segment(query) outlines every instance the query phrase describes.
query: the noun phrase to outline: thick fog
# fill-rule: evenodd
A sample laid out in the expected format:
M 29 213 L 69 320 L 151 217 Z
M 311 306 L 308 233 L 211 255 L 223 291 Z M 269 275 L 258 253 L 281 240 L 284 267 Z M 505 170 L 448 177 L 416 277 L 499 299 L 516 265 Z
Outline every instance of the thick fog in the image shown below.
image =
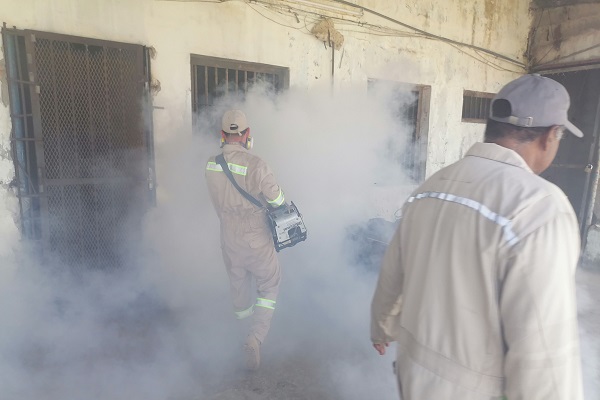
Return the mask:
M 213 114 L 201 115 L 195 135 L 160 143 L 156 156 L 158 180 L 158 205 L 145 215 L 143 234 L 130 237 L 126 245 L 133 257 L 120 271 L 97 271 L 80 266 L 76 270 L 57 264 L 39 266 L 7 220 L 3 234 L 3 261 L 0 300 L 0 385 L 5 399 L 201 399 L 223 392 L 223 398 L 236 398 L 227 389 L 246 378 L 242 360 L 243 325 L 234 319 L 227 279 L 220 253 L 218 221 L 207 195 L 204 177 L 206 158 L 219 152 L 219 124 L 215 124 L 224 108 L 236 105 L 247 113 L 255 146 L 254 151 L 271 165 L 289 201 L 294 201 L 304 216 L 309 240 L 280 253 L 283 281 L 271 332 L 263 348 L 263 372 L 279 382 L 270 395 L 292 398 L 294 390 L 302 398 L 363 399 L 367 396 L 383 399 L 397 397 L 390 357 L 378 357 L 369 342 L 369 309 L 376 273 L 356 260 L 356 243 L 348 240 L 349 228 L 366 224 L 371 218 L 384 218 L 391 224 L 412 184 L 404 178 L 398 158 L 407 134 L 397 111 L 407 99 L 392 98 L 374 89 L 359 88 L 332 95 L 329 89 L 306 92 L 294 90 L 278 96 L 258 87 L 241 102 L 216 106 Z
M 224 102 L 198 118 L 195 135 L 157 142 L 157 205 L 145 215 L 142 233 L 128 238 L 131 260 L 119 271 L 97 271 L 81 268 L 75 272 L 59 264 L 39 266 L 29 254 L 10 221 L 2 219 L 0 251 L 0 386 L 3 399 L 87 400 L 246 399 L 396 399 L 398 395 L 392 370 L 393 347 L 384 358 L 377 355 L 369 341 L 369 309 L 377 272 L 359 255 L 365 244 L 356 233 L 371 220 L 379 219 L 386 228 L 393 227 L 397 212 L 414 185 L 400 163 L 410 131 L 401 119 L 401 107 L 414 99 L 392 95 L 387 89 L 361 87 L 342 90 L 291 90 L 277 96 L 264 88 L 254 88 L 244 100 Z M 308 228 L 308 240 L 279 253 L 283 279 L 272 328 L 263 348 L 262 369 L 253 375 L 243 371 L 244 322 L 235 321 L 229 295 L 229 286 L 220 251 L 218 221 L 208 196 L 204 178 L 206 158 L 219 153 L 219 116 L 229 106 L 245 110 L 255 142 L 253 151 L 271 165 L 288 201 L 295 201 Z M 597 361 L 586 362 L 586 390 L 595 390 Z M 598 353 L 598 347 L 586 327 L 584 349 Z M 390 229 L 382 229 L 376 239 L 385 242 Z M 374 253 L 382 249 L 372 242 L 368 242 Z

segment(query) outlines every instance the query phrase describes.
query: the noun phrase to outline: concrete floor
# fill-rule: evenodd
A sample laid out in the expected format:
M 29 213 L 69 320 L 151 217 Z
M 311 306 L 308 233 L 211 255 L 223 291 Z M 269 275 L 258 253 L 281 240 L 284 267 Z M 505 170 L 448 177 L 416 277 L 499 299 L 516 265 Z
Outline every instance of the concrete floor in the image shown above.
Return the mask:
M 600 399 L 600 269 L 598 265 L 593 268 L 580 268 L 577 274 L 579 315 L 584 384 L 585 398 L 591 400 Z
M 219 379 L 206 388 L 207 400 L 275 400 L 279 399 L 300 400 L 332 400 L 354 398 L 363 398 L 358 389 L 362 384 L 364 392 L 375 387 L 379 393 L 369 398 L 386 399 L 398 399 L 395 383 L 391 374 L 380 374 L 374 379 L 362 375 L 351 367 L 346 370 L 349 375 L 357 374 L 355 379 L 350 378 L 357 387 L 352 391 L 354 395 L 342 394 L 336 385 L 343 382 L 331 378 L 330 372 L 321 361 L 323 357 L 318 350 L 307 347 L 299 346 L 298 351 L 285 358 L 276 357 L 277 348 L 268 350 L 265 355 L 266 361 L 260 371 L 253 373 L 246 373 L 241 369 L 224 380 Z M 600 269 L 580 268 L 577 274 L 580 325 L 584 378 L 585 398 L 591 400 L 600 399 Z M 371 357 L 366 349 L 364 354 L 356 354 L 355 365 L 343 351 L 332 350 L 333 356 L 343 358 L 342 364 L 359 366 L 367 358 Z M 339 350 L 343 350 L 343 343 L 338 343 Z M 382 360 L 376 360 L 380 364 L 387 364 Z

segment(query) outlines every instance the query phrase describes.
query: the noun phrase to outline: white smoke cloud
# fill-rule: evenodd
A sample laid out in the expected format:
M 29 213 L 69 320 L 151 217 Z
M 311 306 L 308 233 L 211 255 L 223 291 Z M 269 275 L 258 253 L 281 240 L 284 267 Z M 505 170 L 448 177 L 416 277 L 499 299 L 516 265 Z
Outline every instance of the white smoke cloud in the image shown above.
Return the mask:
M 10 387 L 20 395 L 44 394 L 48 398 L 78 398 L 86 392 L 88 398 L 158 398 L 218 393 L 223 388 L 240 385 L 240 393 L 250 390 L 240 374 L 241 330 L 232 318 L 228 284 L 219 249 L 219 225 L 206 192 L 203 174 L 207 156 L 218 152 L 218 130 L 162 144 L 157 159 L 159 205 L 146 216 L 143 245 L 139 248 L 139 262 L 126 275 L 82 277 L 82 283 L 68 277 L 49 277 L 43 272 L 32 288 L 21 288 L 21 313 L 27 320 L 27 332 L 18 342 L 20 350 L 12 359 L 31 362 L 8 372 L 19 377 Z M 259 374 L 259 389 L 284 396 L 294 387 L 304 393 L 307 381 L 315 381 L 319 398 L 364 398 L 364 393 L 375 393 L 377 398 L 394 398 L 396 393 L 389 363 L 381 360 L 369 346 L 368 315 L 375 275 L 350 264 L 343 252 L 347 226 L 378 215 L 370 206 L 376 184 L 402 177 L 398 163 L 391 162 L 388 139 L 404 135 L 390 108 L 382 106 L 377 97 L 368 97 L 364 89 L 333 95 L 330 92 L 289 92 L 276 97 L 257 88 L 239 106 L 246 111 L 257 143 L 255 151 L 271 165 L 286 193 L 287 199 L 295 201 L 305 217 L 309 232 L 309 240 L 280 254 L 285 279 L 278 304 L 280 305 L 264 349 L 264 369 Z M 283 385 L 271 387 L 260 380 L 260 375 L 278 372 Z M 303 378 L 292 378 L 303 364 L 308 370 Z M 37 378 L 33 384 L 25 382 L 32 371 Z M 211 120 L 218 120 L 220 111 L 203 125 L 212 127 Z M 403 198 L 388 199 L 399 208 Z M 19 327 L 8 336 L 19 337 Z M 366 374 L 366 381 L 355 379 Z
M 176 147 L 197 149 L 190 151 L 175 150 L 182 165 L 176 174 L 184 187 L 195 179 L 200 185 L 198 190 L 188 187 L 174 188 L 175 177 L 167 179 L 170 187 L 162 200 L 169 210 L 163 217 L 166 223 L 184 231 L 196 242 L 186 250 L 198 249 L 192 265 L 179 264 L 183 274 L 173 271 L 171 293 L 165 296 L 186 304 L 205 296 L 228 304 L 227 283 L 220 257 L 217 220 L 204 188 L 203 175 L 204 162 L 209 155 L 218 153 L 218 119 L 226 107 L 239 107 L 246 112 L 255 142 L 254 152 L 270 164 L 289 201 L 294 201 L 304 216 L 308 231 L 308 240 L 278 254 L 283 270 L 283 282 L 271 332 L 263 347 L 263 365 L 256 378 L 260 384 L 256 389 L 283 398 L 293 398 L 294 389 L 302 392 L 299 398 L 312 398 L 305 393 L 315 390 L 314 398 L 363 399 L 368 392 L 379 399 L 396 398 L 395 380 L 391 368 L 392 354 L 382 360 L 371 347 L 369 339 L 369 308 L 376 275 L 353 264 L 345 248 L 347 228 L 382 215 L 372 205 L 382 183 L 396 190 L 386 201 L 391 209 L 398 209 L 411 188 L 393 155 L 400 152 L 407 130 L 393 113 L 401 104 L 390 105 L 391 93 L 368 96 L 364 87 L 333 95 L 329 90 L 292 91 L 276 96 L 256 87 L 242 102 L 218 105 L 213 113 L 200 120 L 199 136 L 192 140 L 194 146 L 182 145 Z M 221 377 L 230 386 L 239 387 L 239 393 L 251 392 L 252 384 Z M 215 313 L 212 322 L 222 326 L 232 315 L 228 308 L 223 315 Z M 218 398 L 237 398 L 232 391 L 223 391 Z M 181 199 L 179 195 L 185 188 L 193 198 Z M 237 352 L 241 341 L 229 343 Z M 165 224 L 156 224 L 164 237 Z
M 271 334 L 265 343 L 263 370 L 250 379 L 242 371 L 241 347 L 244 331 L 233 318 L 227 278 L 220 253 L 218 222 L 205 188 L 204 169 L 207 157 L 218 152 L 219 135 L 215 125 L 225 104 L 199 122 L 201 134 L 162 142 L 157 153 L 158 205 L 145 216 L 143 235 L 130 238 L 131 262 L 121 271 L 95 271 L 82 266 L 74 271 L 57 263 L 39 265 L 18 239 L 18 231 L 7 205 L 2 216 L 3 265 L 0 298 L 0 382 L 6 400 L 42 397 L 46 399 L 165 399 L 234 398 L 238 394 L 256 393 L 283 398 L 305 398 L 311 392 L 318 398 L 363 398 L 366 392 L 382 399 L 396 397 L 390 362 L 383 362 L 370 347 L 368 331 L 369 306 L 375 275 L 350 264 L 343 247 L 347 227 L 380 215 L 370 206 L 378 184 L 402 180 L 399 164 L 390 161 L 391 139 L 402 137 L 404 131 L 389 107 L 361 89 L 333 95 L 328 91 L 291 91 L 276 97 L 258 87 L 239 106 L 246 111 L 257 143 L 255 151 L 273 167 L 289 200 L 294 200 L 305 216 L 309 232 L 309 240 L 280 254 L 285 277 Z M 391 208 L 400 206 L 402 198 L 390 198 Z M 16 204 L 13 196 L 5 200 Z
M 2 233 L 1 255 L 14 255 L 1 269 L 0 292 L 0 384 L 3 400 L 42 398 L 47 400 L 104 399 L 128 400 L 201 399 L 223 400 L 280 398 L 291 399 L 396 399 L 398 395 L 392 370 L 393 350 L 382 358 L 372 349 L 369 338 L 369 308 L 377 274 L 353 262 L 347 243 L 348 227 L 380 216 L 393 223 L 395 213 L 413 187 L 395 157 L 401 154 L 409 131 L 397 117 L 400 104 L 411 101 L 410 95 L 393 97 L 385 87 L 370 91 L 362 87 L 332 92 L 328 89 L 292 90 L 276 96 L 260 87 L 250 92 L 242 102 L 218 104 L 212 113 L 199 118 L 197 135 L 164 140 L 157 151 L 158 205 L 145 216 L 143 235 L 131 238 L 132 263 L 119 273 L 83 271 L 73 275 L 60 266 L 39 266 L 26 256 L 28 252 L 18 244 L 16 230 L 9 223 Z M 218 120 L 222 111 L 231 105 L 246 111 L 255 141 L 255 152 L 271 165 L 289 201 L 294 201 L 304 215 L 309 240 L 280 253 L 283 280 L 272 329 L 263 347 L 263 366 L 258 373 L 247 375 L 242 369 L 241 343 L 245 332 L 233 317 L 227 278 L 220 253 L 218 221 L 206 191 L 204 172 L 206 158 L 219 152 Z

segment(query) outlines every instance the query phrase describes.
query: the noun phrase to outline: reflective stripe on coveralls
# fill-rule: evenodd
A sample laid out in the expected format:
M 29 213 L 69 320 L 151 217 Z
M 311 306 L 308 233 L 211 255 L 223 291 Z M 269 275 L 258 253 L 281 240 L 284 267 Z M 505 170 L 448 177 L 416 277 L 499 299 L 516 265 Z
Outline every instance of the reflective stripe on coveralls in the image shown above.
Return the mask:
M 504 237 L 509 246 L 513 246 L 520 240 L 512 229 L 511 222 L 510 220 L 492 211 L 484 205 L 474 200 L 446 193 L 434 192 L 424 192 L 411 197 L 406 201 L 409 203 L 425 198 L 433 198 L 451 202 L 469 207 L 470 208 L 477 211 L 486 218 L 499 225 L 502 229 Z
M 268 299 L 262 298 L 257 298 L 256 306 L 259 307 L 261 307 L 269 309 L 274 310 L 275 308 L 276 301 Z
M 247 167 L 231 163 L 228 163 L 229 170 L 233 173 L 244 176 L 248 175 L 247 174 Z M 223 170 L 220 164 L 218 164 L 214 162 L 208 162 L 207 165 L 206 169 L 211 171 L 222 172 Z
M 254 305 L 253 305 L 247 309 L 240 311 L 236 311 L 235 314 L 237 318 L 238 319 L 242 319 L 246 318 L 250 316 L 254 313 Z
M 282 190 L 280 188 L 279 193 L 279 194 L 277 198 L 273 200 L 267 200 L 270 205 L 277 207 L 281 206 L 284 202 L 284 195 Z

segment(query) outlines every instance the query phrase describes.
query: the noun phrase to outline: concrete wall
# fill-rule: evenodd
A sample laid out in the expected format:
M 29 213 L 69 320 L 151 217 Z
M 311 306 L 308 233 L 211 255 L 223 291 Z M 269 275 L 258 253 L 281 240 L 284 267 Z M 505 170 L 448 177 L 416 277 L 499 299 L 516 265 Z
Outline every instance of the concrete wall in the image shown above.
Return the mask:
M 530 40 L 531 66 L 538 68 L 543 68 L 551 65 L 579 63 L 594 60 L 600 60 L 600 4 L 582 4 L 570 6 L 544 9 L 540 7 L 533 12 L 533 29 Z
M 277 7 L 239 1 L 215 3 L 186 1 L 138 0 L 0 0 L 0 20 L 13 27 L 140 44 L 155 47 L 157 55 L 152 64 L 153 77 L 161 81 L 161 89 L 153 103 L 160 108 L 154 111 L 156 153 L 161 153 L 161 144 L 174 137 L 191 134 L 190 54 L 206 55 L 290 67 L 290 86 L 309 88 L 321 85 L 345 86 L 364 85 L 370 77 L 432 86 L 431 97 L 427 170 L 428 175 L 461 157 L 471 144 L 482 137 L 483 124 L 461 123 L 462 93 L 464 89 L 493 92 L 524 70 L 517 65 L 476 51 L 438 40 L 417 35 L 410 29 L 369 13 L 357 18 L 347 15 L 342 16 L 346 21 L 336 21 L 336 27 L 345 38 L 342 48 L 335 52 L 334 72 L 332 77 L 331 50 L 307 31 L 318 18 L 314 9 L 299 6 L 295 11 L 298 18 Z M 356 3 L 433 34 L 493 50 L 523 63 L 530 22 L 527 2 L 516 0 L 450 0 L 442 2 L 435 0 L 363 0 Z M 3 95 L 0 104 L 0 180 L 5 183 L 12 175 L 12 164 L 7 160 L 10 130 L 9 110 L 5 94 L 4 70 L 0 68 Z M 0 207 L 6 196 L 6 184 L 0 183 Z M 357 26 L 357 21 L 381 27 Z M 161 172 L 158 164 L 157 173 L 160 186 Z
M 346 35 L 344 62 L 335 79 L 359 83 L 367 78 L 377 78 L 432 86 L 427 169 L 428 175 L 459 159 L 473 143 L 482 138 L 483 124 L 461 123 L 462 97 L 463 89 L 494 93 L 505 83 L 524 71 L 518 67 L 493 58 L 483 57 L 472 51 L 435 40 L 410 37 L 387 38 L 341 31 Z M 443 2 L 426 0 L 418 1 L 383 1 L 369 0 L 358 3 L 366 7 L 433 34 L 490 49 L 525 63 L 524 57 L 527 33 L 529 29 L 528 5 L 521 1 L 449 1 Z M 408 29 L 365 14 L 366 21 L 409 32 Z M 478 57 L 486 62 L 477 61 Z

